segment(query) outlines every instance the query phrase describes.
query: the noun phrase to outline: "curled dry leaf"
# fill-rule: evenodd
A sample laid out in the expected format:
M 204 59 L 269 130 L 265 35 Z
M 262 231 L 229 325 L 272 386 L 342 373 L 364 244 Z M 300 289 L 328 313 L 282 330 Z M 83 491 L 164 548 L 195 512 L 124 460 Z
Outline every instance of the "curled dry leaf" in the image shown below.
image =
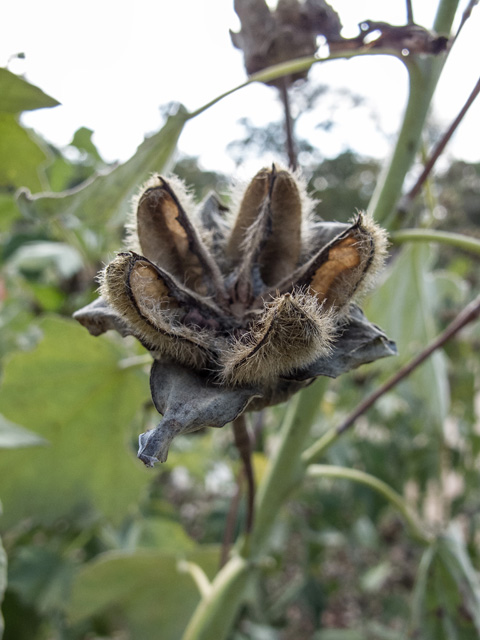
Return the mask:
M 207 426 L 222 427 L 246 410 L 257 410 L 284 400 L 322 375 L 335 377 L 359 365 L 396 353 L 395 346 L 378 327 L 369 323 L 356 303 L 371 285 L 383 262 L 386 250 L 386 234 L 367 215 L 357 214 L 350 224 L 314 221 L 311 215 L 312 205 L 299 178 L 274 166 L 260 171 L 244 190 L 234 211 L 230 212 L 212 195 L 197 211 L 183 185 L 175 178 L 153 177 L 142 190 L 136 204 L 136 217 L 131 224 L 128 250 L 118 254 L 101 275 L 101 298 L 73 315 L 95 336 L 111 329 L 137 338 L 154 357 L 151 378 L 152 399 L 163 418 L 158 427 L 141 435 L 139 456 L 147 465 L 166 460 L 172 438 Z
M 330 52 L 375 50 L 381 48 L 390 53 L 404 57 L 411 54 L 436 55 L 446 50 L 448 43 L 448 37 L 435 33 L 417 24 L 394 25 L 384 22 L 365 20 L 359 24 L 359 35 L 352 38 L 345 38 L 341 36 L 342 25 L 339 16 L 325 0 L 278 0 L 276 8 L 271 8 L 265 0 L 235 0 L 234 6 L 241 24 L 241 29 L 238 33 L 230 32 L 232 43 L 243 52 L 246 71 L 251 75 L 268 67 L 298 58 L 314 56 L 317 52 L 319 35 L 328 45 Z M 279 78 L 266 83 L 278 87 L 291 84 L 297 80 L 307 78 L 308 70 L 283 78 Z
M 271 66 L 294 59 L 314 55 L 317 50 L 317 36 L 323 36 L 328 42 L 341 40 L 340 34 L 342 25 L 337 14 L 325 0 L 279 0 L 275 9 L 269 7 L 264 0 L 235 0 L 234 7 L 241 23 L 241 29 L 238 33 L 230 32 L 233 45 L 243 51 L 245 67 L 249 75 Z M 291 76 L 287 81 L 292 82 L 307 77 L 308 70 Z M 282 80 L 277 79 L 268 83 L 274 86 L 280 86 Z

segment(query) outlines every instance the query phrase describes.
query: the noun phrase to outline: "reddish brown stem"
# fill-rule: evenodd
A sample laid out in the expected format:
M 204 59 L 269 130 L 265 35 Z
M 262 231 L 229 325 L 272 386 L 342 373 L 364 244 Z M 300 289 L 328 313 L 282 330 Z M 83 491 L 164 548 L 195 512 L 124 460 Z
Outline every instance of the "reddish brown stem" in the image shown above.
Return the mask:
M 417 356 L 399 370 L 394 376 L 357 406 L 357 407 L 337 429 L 338 434 L 342 433 L 352 426 L 359 416 L 365 413 L 377 400 L 410 374 L 421 364 L 436 350 L 441 347 L 464 327 L 468 324 L 476 320 L 480 315 L 480 296 L 479 296 L 465 308 L 458 315 L 438 337 L 434 340 Z
M 220 562 L 220 569 L 227 563 L 229 551 L 234 539 L 234 534 L 242 490 L 242 485 L 245 478 L 247 482 L 247 509 L 245 530 L 247 534 L 251 531 L 253 524 L 255 489 L 255 483 L 251 459 L 251 442 L 244 415 L 235 419 L 233 423 L 234 441 L 242 462 L 242 468 L 237 477 L 237 490 L 232 499 L 226 520 L 224 535 L 222 543 Z
M 243 465 L 245 476 L 247 483 L 247 503 L 246 526 L 246 532 L 248 533 L 252 530 L 254 509 L 255 487 L 255 483 L 251 459 L 251 442 L 244 415 L 241 415 L 234 420 L 233 427 L 235 444 L 239 452 Z
M 242 486 L 243 468 L 242 471 L 238 474 L 236 491 L 231 501 L 226 520 L 225 527 L 220 556 L 220 569 L 225 565 L 228 559 L 229 551 L 234 539 L 234 534 L 241 494 L 242 492 Z
M 407 195 L 408 200 L 412 200 L 417 196 L 438 158 L 444 150 L 450 139 L 462 120 L 470 107 L 480 92 L 480 77 L 463 107 L 449 128 L 445 133 L 435 148 L 426 164 L 422 173 L 414 186 Z

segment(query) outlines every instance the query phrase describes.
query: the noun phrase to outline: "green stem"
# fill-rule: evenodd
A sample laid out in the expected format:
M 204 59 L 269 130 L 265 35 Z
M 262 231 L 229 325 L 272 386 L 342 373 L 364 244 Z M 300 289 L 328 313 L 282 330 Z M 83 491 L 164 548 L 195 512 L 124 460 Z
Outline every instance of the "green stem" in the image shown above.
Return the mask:
M 328 382 L 326 378 L 321 378 L 305 389 L 290 401 L 284 416 L 279 447 L 270 465 L 268 472 L 257 493 L 255 518 L 251 534 L 239 545 L 241 555 L 234 555 L 221 570 L 211 584 L 210 591 L 200 602 L 187 628 L 182 640 L 225 640 L 245 599 L 245 591 L 250 578 L 262 560 L 261 555 L 264 551 L 284 500 L 303 478 L 305 467 L 299 460 L 313 422 L 317 414 L 323 392 Z
M 370 56 L 389 55 L 404 61 L 397 49 L 379 47 L 374 49 L 367 47 L 355 49 L 334 51 L 325 57 L 314 56 L 310 56 L 298 58 L 271 66 L 249 76 L 247 80 L 217 96 L 195 110 L 187 114 L 186 119 L 189 120 L 199 115 L 225 98 L 243 88 L 255 82 L 266 83 L 284 76 L 290 76 L 307 70 L 316 63 L 322 63 L 335 60 L 345 59 L 349 59 L 360 56 Z
M 307 476 L 315 478 L 320 478 L 327 477 L 352 480 L 352 481 L 366 485 L 379 493 L 396 508 L 400 512 L 407 523 L 413 536 L 422 543 L 429 544 L 432 540 L 423 530 L 416 516 L 410 509 L 403 498 L 386 483 L 374 476 L 359 470 L 337 466 L 329 465 L 316 465 L 310 465 L 307 469 Z
M 440 54 L 436 56 L 422 57 L 418 55 L 412 55 L 405 61 L 409 74 L 409 96 L 402 125 L 392 157 L 384 172 L 380 177 L 370 203 L 369 210 L 375 218 L 388 228 L 393 226 L 396 205 L 401 195 L 403 185 L 406 174 L 412 165 L 422 140 L 422 132 L 436 85 L 446 59 L 446 54 Z M 438 33 L 449 33 L 460 0 L 441 0 L 437 12 L 434 28 Z
M 195 563 L 182 560 L 178 564 L 178 570 L 189 574 L 194 581 L 202 597 L 207 599 L 210 595 L 212 590 L 212 586 L 205 573 L 201 567 Z
M 292 490 L 296 487 L 303 477 L 305 468 L 301 461 L 301 454 L 315 418 L 318 413 L 319 405 L 328 382 L 327 378 L 320 378 L 291 400 L 287 408 L 282 426 L 280 444 L 275 456 L 271 462 L 266 476 L 258 491 L 255 516 L 255 522 L 250 541 L 252 554 L 258 554 L 264 550 L 273 526 L 283 503 Z
M 396 231 L 390 235 L 390 240 L 395 244 L 407 242 L 434 242 L 454 246 L 476 254 L 480 256 L 480 240 L 475 238 L 469 237 L 462 234 L 426 229 L 404 229 L 406 230 Z
M 318 461 L 327 449 L 335 442 L 339 435 L 337 428 L 331 428 L 312 445 L 302 453 L 301 457 L 303 464 L 307 466 Z
M 251 573 L 251 567 L 247 560 L 237 555 L 232 557 L 229 561 L 219 572 L 210 586 L 208 593 L 203 597 L 189 622 L 184 634 L 181 640 L 222 640 L 228 637 L 243 599 L 246 586 Z

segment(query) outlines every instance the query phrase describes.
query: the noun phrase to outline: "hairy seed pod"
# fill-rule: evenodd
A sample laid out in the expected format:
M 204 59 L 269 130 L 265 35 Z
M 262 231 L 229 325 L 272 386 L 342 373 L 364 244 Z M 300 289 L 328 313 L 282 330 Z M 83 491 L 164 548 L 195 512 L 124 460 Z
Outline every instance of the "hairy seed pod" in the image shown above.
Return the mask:
M 145 190 L 138 200 L 137 217 L 137 234 L 142 254 L 158 266 L 164 269 L 177 278 L 194 291 L 203 295 L 210 293 L 214 285 L 221 286 L 222 278 L 219 270 L 187 215 L 179 199 L 166 180 L 157 176 L 147 184 Z
M 242 196 L 236 223 L 217 199 L 211 197 L 196 211 L 181 181 L 154 176 L 144 187 L 137 201 L 135 223 L 130 226 L 130 251 L 119 254 L 101 273 L 101 299 L 76 312 L 75 317 L 95 336 L 112 329 L 124 336 L 133 335 L 149 350 L 154 359 L 151 381 L 152 398 L 163 419 L 159 426 L 140 436 L 139 456 L 149 467 L 157 460 L 165 461 L 172 437 L 206 426 L 221 426 L 239 416 L 248 407 L 256 410 L 287 399 L 320 374 L 334 377 L 364 363 L 395 353 L 395 346 L 379 328 L 367 322 L 359 308 L 352 304 L 371 284 L 385 257 L 386 235 L 369 216 L 360 214 L 349 224 L 318 221 L 313 217 L 313 205 L 301 179 L 274 165 L 257 173 Z
M 322 303 L 338 312 L 345 310 L 353 298 L 357 299 L 367 289 L 383 263 L 386 251 L 387 242 L 385 232 L 372 221 L 371 217 L 360 214 L 353 224 L 320 249 L 306 264 L 294 272 L 291 276 L 278 285 L 281 291 L 293 286 L 308 287 L 311 293 Z
M 334 327 L 333 315 L 320 305 L 315 297 L 307 293 L 297 291 L 276 298 L 266 305 L 263 315 L 240 340 L 236 340 L 222 358 L 222 378 L 229 383 L 242 385 L 252 383 L 270 384 L 280 376 L 288 373 L 300 366 L 311 362 L 320 355 L 325 355 L 330 351 Z
M 244 251 L 250 249 L 246 244 L 246 240 L 249 230 L 256 221 L 267 197 L 270 185 L 270 173 L 268 169 L 262 168 L 254 177 L 249 184 L 243 195 L 235 222 L 230 235 L 226 248 L 226 254 L 234 264 L 238 263 L 244 256 Z
M 300 194 L 295 179 L 288 171 L 282 170 L 277 172 L 272 169 L 271 176 L 271 185 L 269 193 L 270 220 L 271 218 L 269 233 L 259 257 L 260 270 L 263 281 L 268 286 L 272 286 L 278 283 L 294 270 L 298 263 L 301 250 L 301 239 L 302 207 Z
M 151 351 L 159 356 L 175 359 L 189 366 L 205 366 L 209 359 L 209 349 L 214 341 L 214 335 L 204 331 L 195 331 L 181 324 L 181 319 L 185 312 L 181 309 L 178 298 L 174 293 L 178 286 L 168 274 L 163 273 L 146 259 L 131 253 L 124 253 L 118 255 L 106 268 L 102 277 L 101 290 L 103 296 L 109 304 L 134 330 L 134 335 Z

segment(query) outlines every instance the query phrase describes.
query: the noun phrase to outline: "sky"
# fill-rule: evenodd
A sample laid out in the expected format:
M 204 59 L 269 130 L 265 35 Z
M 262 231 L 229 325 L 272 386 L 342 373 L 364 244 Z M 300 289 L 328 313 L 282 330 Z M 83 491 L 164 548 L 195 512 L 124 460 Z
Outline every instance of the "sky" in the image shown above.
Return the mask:
M 23 121 L 59 147 L 67 145 L 76 129 L 84 125 L 94 131 L 94 141 L 106 161 L 126 161 L 146 136 L 157 131 L 162 123 L 161 106 L 173 101 L 181 102 L 191 111 L 245 80 L 242 54 L 232 46 L 228 29 L 239 30 L 238 19 L 233 9 L 233 0 L 136 0 L 135 4 L 110 0 L 85 0 L 76 4 L 63 0 L 15 0 L 3 7 L 0 28 L 0 64 L 19 74 L 61 102 L 61 106 L 24 114 Z M 367 156 L 386 158 L 399 127 L 407 96 L 407 74 L 401 62 L 385 55 L 316 64 L 309 75 L 311 83 L 326 83 L 337 89 L 346 88 L 366 98 L 366 105 L 353 109 L 347 101 L 326 102 L 307 118 L 299 132 L 318 145 L 324 155 L 331 157 L 348 148 Z M 238 124 L 239 118 L 248 117 L 259 126 L 283 117 L 275 90 L 256 83 L 233 94 L 188 123 L 180 139 L 179 147 L 182 152 L 199 157 L 203 168 L 230 172 L 235 170 L 234 161 L 224 152 L 227 143 L 241 137 L 243 130 Z M 449 57 L 434 100 L 434 118 L 438 126 L 446 128 L 457 114 L 477 81 L 480 69 L 477 40 L 480 29 L 480 8 L 476 8 Z M 399 24 L 405 23 L 405 3 L 401 0 L 330 0 L 345 26 L 343 35 L 352 37 L 358 33 L 358 23 L 367 18 Z M 473 162 L 480 162 L 480 99 L 471 109 L 448 149 L 448 154 Z M 437 0 L 412 0 L 416 23 L 432 27 Z M 332 115 L 332 109 L 337 124 L 331 133 L 322 132 L 315 126 Z M 19 52 L 25 53 L 24 61 L 13 58 Z M 457 22 L 466 3 L 460 3 Z

